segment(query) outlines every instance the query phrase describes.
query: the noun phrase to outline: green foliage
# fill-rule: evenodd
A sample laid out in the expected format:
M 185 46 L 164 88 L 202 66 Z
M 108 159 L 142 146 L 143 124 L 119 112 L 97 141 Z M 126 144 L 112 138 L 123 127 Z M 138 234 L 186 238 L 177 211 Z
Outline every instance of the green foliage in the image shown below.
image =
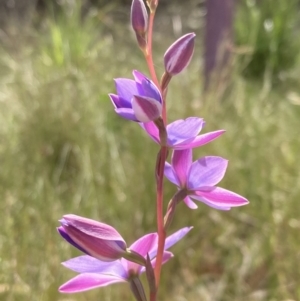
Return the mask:
M 46 36 L 46 40 L 42 47 L 42 58 L 46 64 L 56 65 L 60 67 L 65 65 L 72 64 L 70 65 L 84 64 L 88 56 L 95 55 L 97 48 L 102 46 L 99 41 L 102 29 L 97 21 L 97 14 L 90 14 L 84 17 L 82 15 L 80 2 L 76 1 L 74 3 L 68 4 L 68 3 L 62 6 L 62 11 L 56 14 L 55 18 L 49 21 L 48 28 L 50 35 Z
M 239 1 L 239 7 L 236 24 L 236 44 L 240 46 L 249 48 L 246 54 L 241 58 L 244 76 L 260 80 L 266 72 L 274 79 L 278 77 L 282 71 L 289 70 L 295 63 L 297 59 L 299 46 L 299 41 L 297 33 L 297 25 L 299 10 L 299 0 L 284 1 L 276 0 L 264 0 L 260 1 L 250 0 Z
M 132 69 L 136 68 L 147 73 L 142 56 L 135 47 L 135 41 L 124 24 L 114 24 L 114 34 L 103 33 L 103 25 L 92 16 L 82 20 L 75 9 L 74 14 L 48 19 L 42 36 L 32 29 L 30 36 L 21 38 L 17 49 L 0 49 L 0 158 L 1 162 L 0 181 L 1 211 L 0 258 L 0 300 L 28 300 L 32 301 L 75 300 L 132 300 L 127 286 L 117 285 L 72 296 L 58 294 L 57 287 L 75 274 L 61 266 L 60 262 L 80 254 L 61 239 L 55 230 L 59 218 L 66 213 L 79 214 L 111 224 L 130 242 L 147 232 L 155 231 L 155 192 L 153 172 L 157 147 L 136 124 L 122 120 L 115 115 L 107 94 L 114 90 L 112 77 L 130 77 Z M 298 86 L 287 86 L 266 94 L 262 84 L 252 83 L 235 74 L 233 86 L 220 103 L 218 87 L 202 102 L 199 87 L 200 52 L 197 52 L 188 71 L 172 80 L 168 95 L 169 119 L 185 118 L 192 115 L 204 117 L 207 122 L 205 131 L 225 128 L 228 132 L 216 141 L 196 151 L 196 155 L 218 155 L 229 159 L 229 170 L 221 185 L 247 197 L 251 205 L 226 212 L 218 212 L 200 204 L 198 210 L 192 212 L 181 203 L 174 220 L 173 231 L 181 226 L 194 225 L 194 229 L 184 242 L 173 248 L 176 257 L 166 265 L 163 273 L 162 300 L 218 300 L 222 301 L 299 300 L 299 237 L 300 220 L 298 151 L 300 147 L 298 133 L 300 109 L 299 105 L 300 93 Z M 171 34 L 158 41 L 160 57 L 172 40 Z M 170 198 L 174 192 L 174 187 L 166 182 L 166 199 Z M 115 35 L 124 38 L 114 42 Z M 297 81 L 292 72 L 288 75 Z M 297 64 L 292 71 L 299 70 Z

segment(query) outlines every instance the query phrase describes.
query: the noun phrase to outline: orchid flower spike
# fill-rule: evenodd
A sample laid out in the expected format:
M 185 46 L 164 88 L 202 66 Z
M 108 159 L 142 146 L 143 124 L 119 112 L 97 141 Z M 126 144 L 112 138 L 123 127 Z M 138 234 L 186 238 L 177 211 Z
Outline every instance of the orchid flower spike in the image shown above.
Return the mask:
M 178 120 L 169 124 L 166 128 L 167 132 L 167 145 L 170 149 L 179 150 L 190 148 L 194 148 L 199 147 L 212 141 L 217 138 L 225 132 L 225 130 L 219 130 L 199 135 L 200 130 L 201 131 L 205 124 L 204 120 L 202 118 L 194 117 L 190 117 L 184 120 Z M 146 123 L 140 124 L 146 132 L 156 143 L 161 144 L 159 133 L 158 129 L 154 122 L 150 122 Z
M 192 149 L 187 149 L 185 150 L 176 150 L 173 152 L 171 164 L 166 162 L 165 167 L 165 176 L 181 190 L 186 190 L 186 196 L 183 200 L 189 208 L 196 209 L 197 205 L 192 200 L 200 201 L 213 208 L 221 210 L 228 210 L 232 207 L 240 206 L 248 204 L 248 200 L 245 198 L 231 191 L 222 188 L 214 185 L 219 183 L 223 178 L 227 168 L 228 161 L 220 157 L 210 156 L 203 157 L 192 163 Z
M 80 274 L 63 284 L 58 290 L 63 293 L 75 293 L 106 286 L 112 284 L 122 282 L 129 282 L 138 279 L 139 275 L 145 271 L 145 267 L 130 261 L 124 258 L 110 262 L 105 262 L 94 257 L 86 255 L 83 255 L 61 263 L 66 267 Z M 155 267 L 158 244 L 158 237 L 157 233 L 150 233 L 140 238 L 129 247 L 129 250 L 136 253 L 145 258 L 149 255 L 153 267 Z M 163 263 L 166 263 L 174 255 L 167 250 L 183 238 L 193 227 L 185 227 L 166 238 L 165 249 L 163 256 Z
M 126 119 L 131 120 L 137 122 L 147 122 L 158 119 L 161 115 L 162 111 L 162 99 L 161 94 L 159 90 L 151 80 L 141 73 L 135 70 L 133 72 L 134 80 L 123 78 L 115 79 L 115 83 L 117 94 L 108 94 L 115 108 L 115 112 L 120 116 Z

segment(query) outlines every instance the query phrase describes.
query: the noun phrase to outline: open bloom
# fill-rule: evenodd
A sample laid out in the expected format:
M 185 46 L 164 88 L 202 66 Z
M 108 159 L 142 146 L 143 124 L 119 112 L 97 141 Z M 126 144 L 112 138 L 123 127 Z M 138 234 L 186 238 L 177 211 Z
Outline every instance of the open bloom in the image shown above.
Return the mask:
M 74 293 L 88 290 L 99 287 L 103 287 L 114 283 L 123 282 L 130 282 L 133 278 L 138 276 L 145 271 L 145 267 L 133 262 L 127 260 L 123 258 L 112 262 L 105 262 L 87 255 L 83 255 L 61 263 L 66 267 L 80 274 L 63 284 L 59 289 L 59 291 L 65 293 Z M 129 249 L 146 258 L 148 253 L 151 260 L 152 266 L 155 266 L 155 258 L 157 254 L 158 242 L 158 237 L 157 233 L 151 233 L 142 237 L 132 244 Z M 167 238 L 165 244 L 165 250 L 168 249 L 180 240 L 193 228 L 191 227 L 184 227 Z M 163 263 L 167 262 L 173 255 L 171 252 L 165 251 L 163 255 Z
M 181 150 L 189 148 L 195 148 L 201 146 L 210 142 L 218 137 L 223 134 L 226 130 L 221 130 L 210 132 L 200 135 L 199 134 L 205 124 L 204 120 L 202 118 L 194 117 L 190 117 L 184 120 L 178 120 L 168 124 L 166 128 L 167 132 L 167 146 L 172 149 L 177 150 Z M 150 122 L 141 124 L 142 127 L 146 132 L 156 143 L 160 144 L 159 130 L 158 129 L 154 122 Z
M 192 163 L 192 149 L 187 149 L 185 150 L 177 150 L 173 152 L 171 164 L 166 162 L 165 167 L 165 176 L 181 190 L 186 190 L 186 196 L 184 200 L 187 206 L 193 209 L 197 208 L 197 205 L 191 200 L 193 199 L 204 203 L 211 207 L 222 210 L 228 210 L 232 207 L 246 205 L 249 201 L 241 196 L 235 193 L 214 185 L 218 184 L 222 179 L 226 171 L 228 161 L 220 157 L 210 156 L 203 157 Z
M 133 72 L 134 80 L 123 78 L 119 78 L 115 79 L 115 83 L 117 94 L 109 94 L 111 100 L 115 108 L 115 112 L 120 116 L 126 119 L 138 122 L 148 122 L 157 119 L 161 115 L 162 109 L 162 98 L 159 90 L 151 80 L 141 73 L 135 70 Z

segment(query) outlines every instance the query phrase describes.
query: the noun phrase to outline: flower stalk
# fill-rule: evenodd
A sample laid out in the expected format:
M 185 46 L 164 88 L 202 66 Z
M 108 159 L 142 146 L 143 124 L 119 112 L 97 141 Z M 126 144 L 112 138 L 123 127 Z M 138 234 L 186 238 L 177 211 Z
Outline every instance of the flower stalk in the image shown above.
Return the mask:
M 164 174 L 165 162 L 167 158 L 168 150 L 166 146 L 162 146 L 158 156 L 157 171 L 157 198 L 156 205 L 157 221 L 158 243 L 158 252 L 156 262 L 155 271 L 154 269 L 155 275 L 156 284 L 157 290 L 159 286 L 161 270 L 163 253 L 166 236 L 166 232 L 164 226 L 163 202 L 163 179 Z
M 182 201 L 191 209 L 198 208 L 194 201 L 199 201 L 217 210 L 229 210 L 233 207 L 241 206 L 248 203 L 247 199 L 229 190 L 216 186 L 222 179 L 225 173 L 228 161 L 220 157 L 212 156 L 205 156 L 193 162 L 192 155 L 193 149 L 207 144 L 222 135 L 226 131 L 222 130 L 200 134 L 205 125 L 204 118 L 192 117 L 177 120 L 167 124 L 166 100 L 169 84 L 173 76 L 177 75 L 187 67 L 193 55 L 195 34 L 191 33 L 184 35 L 172 44 L 167 50 L 164 56 L 164 63 L 165 71 L 159 84 L 154 65 L 152 45 L 153 39 L 153 27 L 156 10 L 159 0 L 145 0 L 149 8 L 149 15 L 143 0 L 133 0 L 131 8 L 131 24 L 137 38 L 138 44 L 145 57 L 151 78 L 136 70 L 133 71 L 133 79 L 123 78 L 115 78 L 116 95 L 110 92 L 109 96 L 115 111 L 122 118 L 134 122 L 140 126 L 153 141 L 159 145 L 155 168 L 156 192 L 156 220 L 157 232 L 144 235 L 128 247 L 126 242 L 116 229 L 109 225 L 76 215 L 69 214 L 62 217 L 58 233 L 70 244 L 85 254 L 61 263 L 66 267 L 79 274 L 60 286 L 59 291 L 63 293 L 76 293 L 117 283 L 127 283 L 137 301 L 148 301 L 140 276 L 145 271 L 149 287 L 149 301 L 157 301 L 157 294 L 160 284 L 162 265 L 174 256 L 168 249 L 180 240 L 193 228 L 185 227 L 168 236 L 167 231 L 174 217 L 177 205 Z M 170 201 L 164 215 L 164 176 L 176 186 L 177 191 Z M 171 163 L 167 162 L 169 152 L 172 152 Z

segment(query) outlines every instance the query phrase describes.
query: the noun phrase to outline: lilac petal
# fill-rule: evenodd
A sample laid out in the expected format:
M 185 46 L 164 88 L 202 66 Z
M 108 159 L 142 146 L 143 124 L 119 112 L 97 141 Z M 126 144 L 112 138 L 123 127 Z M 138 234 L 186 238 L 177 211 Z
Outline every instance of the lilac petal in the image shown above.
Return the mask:
M 180 184 L 180 187 L 185 187 L 187 180 L 187 175 L 190 167 L 192 163 L 192 152 L 191 148 L 186 150 L 179 150 L 173 151 L 172 160 L 172 166 L 176 175 L 179 180 Z
M 195 117 L 190 117 L 184 120 L 178 120 L 168 125 L 167 124 L 168 139 L 168 143 L 170 147 L 172 147 L 187 140 L 188 139 L 195 138 L 201 130 L 202 128 L 203 123 L 203 119 Z
M 133 95 L 135 95 L 139 94 L 136 86 L 136 82 L 134 80 L 123 78 L 118 78 L 114 80 L 117 92 L 117 95 L 124 100 L 130 103 Z
M 142 88 L 144 92 L 145 96 L 152 98 L 156 100 L 160 103 L 162 103 L 162 100 L 161 95 L 158 89 L 154 84 L 153 82 L 148 79 L 145 79 L 147 80 L 142 81 Z
M 109 96 L 113 105 L 114 105 L 115 109 L 118 108 L 120 108 L 124 106 L 124 105 L 118 95 L 113 94 L 109 94 Z M 131 105 L 131 103 L 129 102 L 125 103 L 129 105 L 127 106 L 130 107 Z
M 77 276 L 73 278 L 64 284 L 59 288 L 59 291 L 63 293 L 75 293 L 85 291 L 96 288 L 101 287 L 120 282 L 126 282 L 126 280 L 120 277 L 119 277 L 108 275 L 92 273 L 83 273 L 85 274 L 80 274 Z
M 144 123 L 147 122 L 157 119 L 161 114 L 162 110 L 162 106 L 159 102 L 154 99 L 135 95 L 132 100 L 132 106 L 134 113 L 136 117 L 139 121 Z
M 166 250 L 173 246 L 175 244 L 183 238 L 193 227 L 186 227 L 179 230 L 166 238 L 165 245 L 164 249 Z
M 154 123 L 155 122 L 150 122 L 146 123 L 140 123 L 140 125 L 146 132 L 155 142 L 159 144 L 160 143 L 159 132 L 159 131 L 157 127 Z
M 172 147 L 173 149 L 180 150 L 190 148 L 194 148 L 199 147 L 208 143 L 214 140 L 224 133 L 226 131 L 224 130 L 217 130 L 219 131 L 210 132 L 196 137 L 187 141 L 184 141 L 173 146 Z
M 127 272 L 122 264 L 120 260 L 118 260 L 111 262 L 104 262 L 94 258 L 90 256 L 85 255 L 83 256 L 76 257 L 62 263 L 62 265 L 78 273 L 103 273 L 119 277 L 126 279 L 128 276 Z
M 116 108 L 115 111 L 119 116 L 125 119 L 130 120 L 137 122 L 138 122 L 138 121 L 133 110 L 134 109 L 128 108 Z
M 129 248 L 131 250 L 136 252 L 140 254 L 141 256 L 146 257 L 147 254 L 150 253 L 153 248 L 157 247 L 157 237 L 158 237 L 157 233 L 152 233 L 145 235 L 133 243 Z M 127 266 L 127 270 L 132 270 L 137 272 L 138 273 L 141 267 L 141 266 L 133 262 L 128 261 Z
M 198 208 L 198 206 L 193 202 L 189 196 L 188 196 L 183 200 L 186 205 L 191 209 L 193 209 L 193 210 Z
M 132 72 L 136 83 L 142 84 L 143 81 L 147 79 L 147 77 L 141 72 L 137 70 L 133 70 L 133 72 Z
M 229 206 L 223 205 L 218 203 L 212 202 L 205 198 L 200 196 L 194 195 L 190 195 L 190 197 L 207 205 L 212 208 L 219 210 L 227 211 L 231 209 L 231 207 Z
M 207 189 L 203 190 L 204 189 L 194 191 L 194 193 L 198 196 L 199 196 L 203 197 L 209 201 L 219 205 L 230 207 L 240 206 L 248 204 L 248 200 L 245 198 L 231 191 L 224 189 L 220 187 L 212 187 L 211 189 Z
M 165 162 L 165 165 L 164 174 L 168 180 L 177 186 L 180 187 L 180 183 L 177 177 L 177 176 L 174 171 L 172 166 L 167 162 Z
M 224 176 L 228 165 L 228 161 L 220 157 L 212 156 L 206 156 L 192 163 L 188 175 L 188 189 L 195 190 L 203 186 L 213 186 L 220 182 Z
M 162 100 L 161 95 L 159 90 L 154 83 L 150 80 L 143 74 L 140 72 L 136 70 L 134 70 L 133 73 L 136 83 L 139 94 L 139 95 L 149 97 L 154 99 L 162 103 Z
M 185 236 L 193 227 L 186 227 L 179 230 L 166 238 L 164 250 L 166 250 L 173 246 L 175 244 Z M 150 260 L 151 259 L 157 256 L 157 247 L 159 246 L 155 246 L 149 253 Z
M 66 232 L 62 226 L 61 226 L 57 228 L 57 230 L 59 233 L 65 240 L 76 248 L 83 252 L 84 253 L 88 254 L 89 255 L 87 251 L 73 241 L 70 237 Z

